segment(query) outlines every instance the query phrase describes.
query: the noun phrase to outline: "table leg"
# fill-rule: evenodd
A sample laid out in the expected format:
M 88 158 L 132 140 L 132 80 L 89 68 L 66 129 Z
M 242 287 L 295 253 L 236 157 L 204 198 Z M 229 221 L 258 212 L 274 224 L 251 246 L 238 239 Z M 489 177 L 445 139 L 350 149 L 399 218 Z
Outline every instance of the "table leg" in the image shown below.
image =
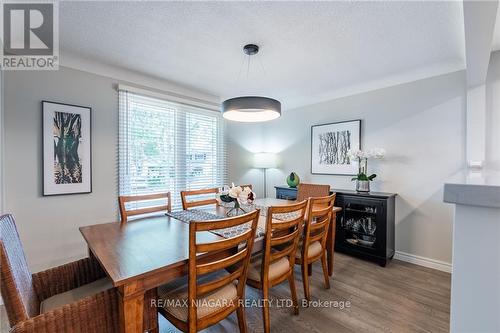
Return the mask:
M 334 255 L 335 234 L 336 228 L 336 213 L 333 213 L 331 222 L 329 226 L 329 228 L 327 240 L 327 257 L 328 275 L 331 276 L 333 275 Z
M 138 286 L 137 282 L 132 282 L 119 288 L 119 292 L 120 298 L 119 302 L 120 322 L 121 333 L 143 333 L 144 298 L 144 291 Z

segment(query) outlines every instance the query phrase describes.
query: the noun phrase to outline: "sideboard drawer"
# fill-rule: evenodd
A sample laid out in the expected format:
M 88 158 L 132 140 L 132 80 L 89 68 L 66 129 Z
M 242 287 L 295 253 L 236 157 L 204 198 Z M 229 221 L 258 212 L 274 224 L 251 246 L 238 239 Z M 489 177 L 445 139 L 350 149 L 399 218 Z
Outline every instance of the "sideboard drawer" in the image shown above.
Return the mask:
M 297 189 L 287 188 L 276 187 L 276 198 L 280 199 L 291 200 L 295 200 L 297 196 Z

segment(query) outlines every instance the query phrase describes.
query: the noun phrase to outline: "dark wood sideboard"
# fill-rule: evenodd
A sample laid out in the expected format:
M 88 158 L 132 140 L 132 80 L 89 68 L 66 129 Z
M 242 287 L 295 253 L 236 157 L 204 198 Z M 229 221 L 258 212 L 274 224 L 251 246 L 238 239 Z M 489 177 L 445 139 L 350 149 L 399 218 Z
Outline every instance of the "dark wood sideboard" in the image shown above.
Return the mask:
M 353 190 L 332 189 L 331 193 L 336 192 L 336 198 L 335 205 L 342 208 L 341 212 L 337 214 L 335 244 L 335 251 L 345 253 L 376 262 L 381 266 L 385 266 L 388 261 L 393 258 L 395 251 L 395 200 L 396 194 L 379 192 L 360 193 Z M 280 199 L 295 200 L 297 195 L 297 189 L 286 186 L 275 186 L 276 192 L 276 197 Z

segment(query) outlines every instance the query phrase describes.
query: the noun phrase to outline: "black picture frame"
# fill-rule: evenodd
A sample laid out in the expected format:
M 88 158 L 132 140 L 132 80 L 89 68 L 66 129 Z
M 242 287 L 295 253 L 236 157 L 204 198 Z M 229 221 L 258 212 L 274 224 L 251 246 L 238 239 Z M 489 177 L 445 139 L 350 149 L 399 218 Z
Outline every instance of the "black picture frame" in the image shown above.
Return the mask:
M 349 176 L 353 176 L 357 174 L 357 171 L 353 165 L 350 172 L 345 172 L 344 169 L 346 168 L 336 168 L 344 172 L 319 172 L 316 164 L 315 166 L 315 157 L 313 156 L 315 153 L 315 142 L 314 138 L 315 130 L 324 127 L 335 127 L 337 124 L 337 127 L 342 127 L 345 125 L 352 125 L 356 127 L 358 133 L 355 137 L 357 138 L 357 142 L 353 143 L 354 147 L 350 147 L 350 149 L 361 149 L 362 135 L 362 119 L 356 119 L 350 120 L 328 123 L 313 125 L 311 127 L 311 135 L 310 158 L 311 159 L 310 170 L 311 174 L 320 175 L 328 175 Z M 328 169 L 328 167 L 323 166 L 321 169 Z M 335 169 L 332 164 L 329 169 Z
M 87 106 L 43 100 L 41 102 L 42 122 L 42 196 L 72 195 L 77 194 L 87 194 L 92 193 L 92 107 Z M 83 138 L 84 142 L 82 164 L 80 172 L 82 179 L 81 183 L 74 182 L 72 183 L 64 183 L 54 184 L 54 167 L 56 154 L 54 144 L 53 126 L 54 118 L 53 113 L 56 112 L 70 113 L 70 111 L 80 114 L 81 130 L 84 134 Z M 76 153 L 79 154 L 79 149 Z

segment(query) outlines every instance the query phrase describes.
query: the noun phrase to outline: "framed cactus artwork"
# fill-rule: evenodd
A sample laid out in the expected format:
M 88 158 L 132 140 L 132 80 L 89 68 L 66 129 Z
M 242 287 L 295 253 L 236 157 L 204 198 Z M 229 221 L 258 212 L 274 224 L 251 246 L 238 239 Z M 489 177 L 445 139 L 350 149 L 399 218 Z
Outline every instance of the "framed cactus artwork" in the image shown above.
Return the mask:
M 357 164 L 349 158 L 348 151 L 361 149 L 361 120 L 352 120 L 326 124 L 317 125 L 311 126 L 311 174 L 318 174 L 341 175 L 356 175 L 358 170 Z
M 80 106 L 46 101 L 42 101 L 43 123 L 43 196 L 67 194 L 88 193 L 92 191 L 91 137 L 91 108 Z

